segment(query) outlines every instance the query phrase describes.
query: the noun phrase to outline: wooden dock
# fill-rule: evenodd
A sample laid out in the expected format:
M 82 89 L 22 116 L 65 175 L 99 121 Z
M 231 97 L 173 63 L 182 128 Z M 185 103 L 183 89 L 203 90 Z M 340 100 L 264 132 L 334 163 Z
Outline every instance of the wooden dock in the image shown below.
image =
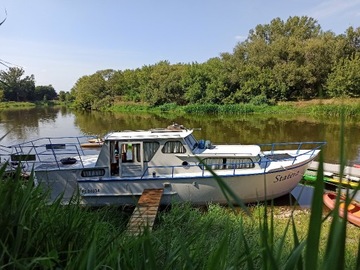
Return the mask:
M 129 221 L 127 230 L 130 234 L 134 235 L 138 235 L 142 233 L 146 227 L 151 231 L 153 227 L 158 210 L 161 199 L 163 193 L 163 189 L 145 189 L 142 194 L 134 211 Z
M 345 166 L 343 174 L 345 176 L 352 177 L 350 176 L 360 177 L 360 168 L 358 168 L 351 166 Z M 341 165 L 337 164 L 324 163 L 323 166 L 324 168 L 324 172 L 327 172 L 335 174 L 340 174 L 340 166 Z M 317 171 L 319 164 L 319 162 L 313 161 L 312 163 L 311 161 L 309 168 L 307 169 Z

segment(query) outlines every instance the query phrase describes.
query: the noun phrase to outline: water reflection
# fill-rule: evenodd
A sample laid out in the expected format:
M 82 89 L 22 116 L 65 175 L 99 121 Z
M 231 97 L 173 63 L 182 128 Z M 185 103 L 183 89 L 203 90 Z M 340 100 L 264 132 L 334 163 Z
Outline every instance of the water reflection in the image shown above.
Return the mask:
M 0 144 L 10 144 L 44 136 L 60 136 L 93 135 L 104 136 L 108 131 L 148 129 L 156 127 L 165 127 L 174 122 L 180 123 L 189 128 L 200 128 L 193 133 L 197 138 L 210 140 L 214 143 L 234 144 L 239 143 L 243 144 L 297 141 L 327 141 L 327 145 L 324 150 L 325 162 L 338 163 L 340 149 L 339 145 L 340 137 L 340 122 L 339 118 L 310 117 L 306 115 L 245 115 L 223 116 L 212 115 L 196 116 L 165 114 L 133 113 L 87 112 L 73 112 L 66 108 L 59 108 L 49 107 L 47 108 L 38 108 L 0 111 L 0 137 L 11 131 Z M 349 164 L 360 163 L 360 136 L 353 136 L 360 133 L 360 128 L 358 124 L 358 119 L 350 118 L 345 121 L 344 137 L 346 158 Z
M 279 116 L 259 115 L 221 116 L 214 115 L 200 116 L 183 116 L 148 114 L 120 113 L 76 113 L 76 123 L 84 134 L 97 134 L 102 135 L 111 130 L 122 130 L 129 129 L 133 130 L 142 129 L 149 129 L 155 127 L 165 127 L 173 122 L 181 123 L 187 127 L 194 128 L 202 128 L 194 133 L 197 138 L 208 139 L 215 143 L 222 143 L 229 144 L 240 143 L 244 144 L 297 141 L 327 141 L 327 146 L 324 150 L 325 158 L 325 162 L 335 163 L 339 163 L 340 120 L 335 118 L 319 118 L 300 115 L 283 115 Z M 350 164 L 360 162 L 360 137 L 354 135 L 360 133 L 360 127 L 356 124 L 359 122 L 350 120 L 345 121 L 344 137 L 346 157 Z
M 9 145 L 34 139 L 41 137 L 75 135 L 79 135 L 79 130 L 74 124 L 73 120 L 74 116 L 69 109 L 63 108 L 46 107 L 44 108 L 31 108 L 12 110 L 6 110 L 0 111 L 0 137 L 7 134 L 1 142 L 4 145 Z

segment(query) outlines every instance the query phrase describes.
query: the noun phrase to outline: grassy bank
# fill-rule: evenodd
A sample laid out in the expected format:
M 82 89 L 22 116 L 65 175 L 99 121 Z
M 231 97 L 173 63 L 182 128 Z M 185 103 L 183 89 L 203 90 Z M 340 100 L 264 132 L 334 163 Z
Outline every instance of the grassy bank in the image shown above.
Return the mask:
M 46 204 L 44 195 L 39 188 L 34 188 L 31 181 L 11 180 L 0 174 L 4 181 L 0 181 L 0 268 L 9 269 L 93 269 L 101 268 L 120 269 L 239 269 L 275 269 L 279 268 L 292 269 L 313 269 L 317 268 L 336 269 L 358 269 L 360 265 L 359 246 L 360 229 L 340 219 L 337 215 L 331 216 L 323 212 L 322 197 L 315 197 L 311 210 L 298 210 L 294 208 L 276 208 L 261 204 L 243 210 L 227 208 L 210 204 L 206 210 L 192 207 L 187 204 L 175 205 L 159 214 L 154 230 L 137 237 L 126 234 L 126 226 L 130 213 L 119 208 L 109 207 L 93 209 L 79 206 L 75 200 L 71 205 L 64 206 L 57 202 L 51 205 Z M 315 195 L 322 194 L 322 180 L 315 186 Z
M 183 106 L 179 106 L 173 103 L 159 106 L 151 106 L 144 104 L 133 104 L 119 103 L 112 106 L 109 110 L 116 112 L 151 112 L 164 113 L 168 112 L 180 114 L 251 114 L 259 113 L 266 114 L 299 114 L 322 115 L 338 116 L 343 113 L 347 116 L 353 116 L 360 115 L 360 99 L 334 99 L 324 100 L 320 99 L 318 100 L 291 102 L 281 102 L 275 105 L 259 104 L 234 104 L 228 105 L 206 104 L 196 104 Z
M 106 111 L 121 112 L 133 112 L 140 113 L 144 112 L 159 113 L 174 113 L 179 115 L 188 114 L 198 115 L 201 114 L 222 114 L 224 115 L 229 114 L 233 115 L 250 114 L 306 114 L 315 115 L 338 116 L 343 112 L 347 116 L 356 116 L 360 115 L 360 99 L 353 98 L 351 99 L 319 99 L 307 101 L 285 102 L 280 102 L 275 105 L 263 104 L 254 104 L 250 103 L 244 104 L 230 104 L 226 105 L 210 104 L 195 104 L 180 106 L 173 103 L 156 106 L 152 106 L 142 103 L 134 103 L 118 102 L 110 107 L 106 107 Z M 40 106 L 71 106 L 73 104 L 56 101 L 49 102 L 40 102 L 36 103 L 24 102 L 0 102 L 0 110 L 11 109 L 19 109 Z
M 70 104 L 71 103 L 67 103 L 58 101 L 54 100 L 56 101 L 49 101 L 29 102 L 12 102 L 14 101 L 8 102 L 0 102 L 0 110 L 9 110 L 24 109 L 36 107 L 40 107 L 57 106 L 69 106 Z
M 29 102 L 0 102 L 0 110 L 7 109 L 14 109 L 29 108 L 37 106 L 33 103 Z

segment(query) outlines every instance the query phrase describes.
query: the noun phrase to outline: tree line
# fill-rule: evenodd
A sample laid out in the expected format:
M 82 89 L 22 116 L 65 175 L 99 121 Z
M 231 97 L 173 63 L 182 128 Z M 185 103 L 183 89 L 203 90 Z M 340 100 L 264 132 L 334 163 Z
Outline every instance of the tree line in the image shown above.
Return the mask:
M 35 82 L 34 75 L 24 76 L 25 71 L 21 68 L 17 67 L 9 67 L 8 71 L 0 71 L 0 101 L 15 101 L 19 102 L 26 101 L 46 101 L 56 99 L 58 95 L 52 85 L 46 86 L 35 86 Z
M 238 43 L 234 48 L 232 53 L 221 53 L 219 57 L 212 58 L 203 63 L 182 63 L 172 64 L 165 60 L 152 65 L 146 65 L 138 69 L 116 70 L 109 69 L 99 71 L 91 75 L 85 75 L 78 79 L 68 95 L 61 93 L 62 98 L 72 100 L 77 108 L 89 110 L 99 110 L 111 105 L 115 102 L 128 102 L 143 103 L 155 106 L 171 103 L 179 105 L 198 104 L 275 103 L 279 101 L 288 101 L 302 99 L 311 99 L 321 97 L 358 97 L 360 93 L 360 28 L 349 27 L 343 34 L 337 35 L 330 31 L 323 31 L 315 19 L 305 16 L 293 16 L 284 21 L 279 18 L 273 19 L 269 24 L 259 25 L 250 30 L 246 40 Z
M 84 109 L 99 109 L 111 104 L 116 100 L 147 103 L 154 106 L 169 103 L 174 103 L 181 105 L 204 103 L 229 104 L 253 102 L 258 103 L 265 103 L 322 97 L 358 97 L 360 93 L 360 28 L 349 27 L 344 34 L 336 35 L 330 31 L 323 31 L 317 21 L 307 16 L 300 17 L 294 16 L 284 21 L 278 18 L 272 20 L 269 24 L 259 25 L 250 30 L 246 40 L 237 44 L 231 53 L 223 53 L 218 57 L 211 58 L 204 63 L 174 64 L 164 61 L 133 70 L 103 70 L 91 75 L 81 77 L 71 91 L 77 106 Z

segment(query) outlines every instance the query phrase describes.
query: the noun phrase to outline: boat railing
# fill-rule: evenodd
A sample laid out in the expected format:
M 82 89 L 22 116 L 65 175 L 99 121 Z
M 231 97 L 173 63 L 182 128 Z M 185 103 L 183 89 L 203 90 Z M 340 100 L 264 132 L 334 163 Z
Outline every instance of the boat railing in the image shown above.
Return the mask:
M 11 154 L 11 149 L 9 147 L 2 145 L 0 145 L 0 164 L 3 164 L 7 162 L 8 161 Z
M 270 147 L 268 154 L 264 159 L 260 159 L 256 161 L 251 161 L 219 163 L 206 164 L 201 162 L 195 165 L 191 165 L 187 164 L 186 166 L 182 165 L 174 166 L 147 166 L 143 173 L 142 178 L 148 175 L 155 177 L 161 177 L 161 175 L 171 176 L 174 179 L 174 175 L 179 173 L 179 172 L 196 174 L 199 173 L 199 176 L 205 176 L 205 172 L 212 170 L 217 174 L 222 175 L 221 172 L 226 171 L 227 175 L 237 175 L 241 169 L 241 174 L 246 174 L 246 169 L 250 170 L 255 168 L 254 164 L 258 163 L 263 173 L 265 173 L 270 164 L 279 162 L 290 161 L 293 165 L 301 156 L 307 156 L 307 160 L 315 156 L 318 152 L 327 142 L 295 142 L 293 143 L 280 143 L 262 144 L 261 146 Z M 289 150 L 295 150 L 295 155 L 290 155 L 285 152 L 275 155 L 276 148 L 280 146 L 288 146 L 291 145 L 294 149 Z M 310 149 L 305 147 L 310 145 L 314 146 Z M 228 174 L 229 170 L 232 170 L 232 174 Z M 300 152 L 300 150 L 308 150 L 304 152 Z M 269 158 L 272 154 L 274 158 Z M 196 167 L 196 170 L 192 169 Z
M 143 173 L 141 177 L 142 178 L 149 176 L 158 177 L 164 176 L 174 178 L 176 174 L 178 178 L 181 177 L 181 174 L 191 174 L 194 176 L 204 177 L 205 176 L 210 176 L 210 174 L 206 174 L 206 172 L 212 171 L 221 176 L 225 173 L 227 176 L 230 175 L 246 174 L 246 169 L 250 170 L 247 172 L 251 172 L 251 169 L 255 169 L 254 162 L 250 162 L 236 163 L 228 162 L 230 163 L 208 164 L 201 163 L 194 165 L 187 165 L 186 167 L 181 165 L 175 166 L 147 166 Z M 268 161 L 259 161 L 263 166 L 259 167 L 262 169 L 262 173 L 265 173 L 268 166 L 272 161 L 266 160 Z
M 316 141 L 314 142 L 282 142 L 272 143 L 262 144 L 258 144 L 261 148 L 263 152 L 268 151 L 269 151 L 270 155 L 274 155 L 275 151 L 280 150 L 285 148 L 288 150 L 296 150 L 296 155 L 294 156 L 288 157 L 293 159 L 293 164 L 295 163 L 297 159 L 301 156 L 309 156 L 309 158 L 313 157 L 317 151 L 321 149 L 322 147 L 326 145 L 326 142 L 322 141 Z M 306 152 L 300 153 L 301 150 L 307 150 Z M 279 159 L 281 160 L 275 160 L 277 161 L 281 161 L 285 159 Z M 308 147 L 311 146 L 310 148 Z
M 4 160 L 10 162 L 14 167 L 20 163 L 30 168 L 36 164 L 55 164 L 59 169 L 61 166 L 61 159 L 66 158 L 74 158 L 81 163 L 82 167 L 84 167 L 83 161 L 81 157 L 90 154 L 94 153 L 94 149 L 88 150 L 81 147 L 82 143 L 86 142 L 90 139 L 94 138 L 94 136 L 77 136 L 75 137 L 66 137 L 44 138 L 40 138 L 26 142 L 6 147 L 9 150 L 4 155 Z
M 309 152 L 314 151 L 319 149 L 327 143 L 323 141 L 316 141 L 314 142 L 282 142 L 270 143 L 258 144 L 262 149 L 266 148 L 270 149 L 270 152 L 273 153 L 277 150 L 286 148 L 288 150 L 290 149 L 297 150 L 297 154 L 307 146 L 312 146 L 312 147 L 309 151 Z M 307 147 L 306 150 L 308 150 L 309 149 Z M 292 148 L 287 148 L 290 147 Z

